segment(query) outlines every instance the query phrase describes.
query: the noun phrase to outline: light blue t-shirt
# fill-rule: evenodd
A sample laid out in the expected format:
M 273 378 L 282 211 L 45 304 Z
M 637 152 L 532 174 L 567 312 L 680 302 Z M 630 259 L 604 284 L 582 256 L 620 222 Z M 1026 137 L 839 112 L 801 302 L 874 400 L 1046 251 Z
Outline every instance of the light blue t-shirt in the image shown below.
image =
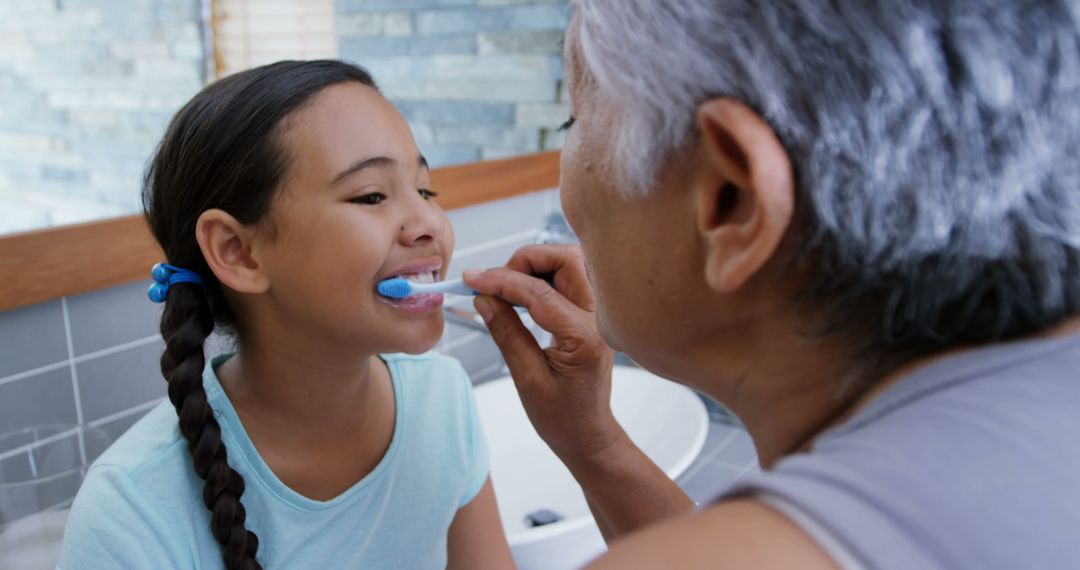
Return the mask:
M 345 568 L 445 568 L 447 561 L 447 532 L 456 512 L 476 496 L 489 475 L 488 455 L 467 375 L 457 360 L 431 353 L 421 356 L 383 355 L 391 373 L 396 401 L 396 423 L 390 446 L 375 470 L 331 501 L 310 500 L 289 488 L 272 473 L 251 442 L 213 370 L 230 355 L 213 358 L 204 372 L 204 385 L 227 446 L 230 464 L 243 475 L 246 487 L 241 500 L 247 511 L 247 528 L 259 536 L 258 560 L 266 568 L 312 569 Z M 164 402 L 133 426 L 91 466 L 75 500 L 65 534 L 60 565 L 63 570 L 111 568 L 223 568 L 221 551 L 210 530 L 210 513 L 201 502 L 203 483 L 196 474 L 172 404 Z

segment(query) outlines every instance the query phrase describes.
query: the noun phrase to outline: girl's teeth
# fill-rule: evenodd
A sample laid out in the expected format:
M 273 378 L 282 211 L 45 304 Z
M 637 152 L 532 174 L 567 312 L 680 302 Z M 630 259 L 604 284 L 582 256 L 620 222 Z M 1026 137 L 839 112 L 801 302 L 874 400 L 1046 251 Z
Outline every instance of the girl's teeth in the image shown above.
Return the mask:
M 401 276 L 409 281 L 417 283 L 429 283 L 434 282 L 434 276 L 432 272 L 426 272 L 422 273 L 405 274 Z

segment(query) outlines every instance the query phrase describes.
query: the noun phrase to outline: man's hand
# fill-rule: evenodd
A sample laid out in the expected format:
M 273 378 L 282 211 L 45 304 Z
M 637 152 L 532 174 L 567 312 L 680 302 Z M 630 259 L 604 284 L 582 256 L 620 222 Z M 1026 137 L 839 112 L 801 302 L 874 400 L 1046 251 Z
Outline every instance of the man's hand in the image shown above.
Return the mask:
M 540 436 L 565 463 L 579 462 L 604 453 L 609 448 L 626 440 L 626 434 L 614 419 L 610 405 L 613 352 L 601 339 L 595 324 L 595 301 L 580 250 L 573 246 L 528 246 L 519 250 L 503 268 L 464 273 L 465 282 L 482 295 L 474 301 L 507 363 L 529 417 Z M 541 348 L 508 302 L 526 307 L 537 324 L 553 335 L 552 346 Z M 533 275 L 553 275 L 554 288 L 545 281 Z

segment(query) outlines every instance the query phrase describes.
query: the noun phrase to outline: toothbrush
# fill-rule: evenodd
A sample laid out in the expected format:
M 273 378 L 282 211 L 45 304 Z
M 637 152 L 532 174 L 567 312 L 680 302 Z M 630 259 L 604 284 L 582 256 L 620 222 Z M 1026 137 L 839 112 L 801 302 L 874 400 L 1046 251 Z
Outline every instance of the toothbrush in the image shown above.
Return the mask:
M 472 296 L 478 294 L 468 286 L 460 278 L 446 281 L 429 283 L 416 283 L 400 277 L 382 280 L 377 287 L 378 293 L 386 297 L 397 299 L 403 299 L 412 295 L 423 294 L 445 293 L 468 296 Z
M 443 293 L 467 296 L 476 296 L 477 292 L 465 284 L 461 278 L 441 282 L 423 283 L 412 282 L 402 277 L 395 277 L 378 282 L 377 289 L 379 294 L 389 298 L 398 299 L 403 299 L 413 295 Z M 549 274 L 535 275 L 547 282 L 550 286 L 554 287 L 553 275 Z

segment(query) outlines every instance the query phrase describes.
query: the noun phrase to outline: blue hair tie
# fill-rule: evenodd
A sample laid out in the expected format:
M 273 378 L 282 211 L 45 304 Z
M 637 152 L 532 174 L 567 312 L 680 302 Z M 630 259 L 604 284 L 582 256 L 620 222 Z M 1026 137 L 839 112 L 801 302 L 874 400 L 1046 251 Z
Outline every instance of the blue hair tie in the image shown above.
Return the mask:
M 151 271 L 151 276 L 154 282 L 148 289 L 148 295 L 151 301 L 157 303 L 161 303 L 165 301 L 170 286 L 180 283 L 192 283 L 203 287 L 203 280 L 197 273 L 167 264 L 163 263 L 159 263 L 154 265 Z

